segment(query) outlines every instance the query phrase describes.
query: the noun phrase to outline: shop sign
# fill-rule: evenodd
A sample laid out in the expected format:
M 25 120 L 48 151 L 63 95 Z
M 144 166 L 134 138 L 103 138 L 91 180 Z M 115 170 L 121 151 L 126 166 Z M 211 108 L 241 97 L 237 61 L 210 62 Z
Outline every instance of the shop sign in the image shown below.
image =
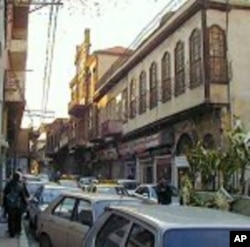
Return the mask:
M 185 155 L 181 155 L 183 156 L 175 156 L 175 161 L 174 159 L 175 165 L 176 167 L 181 168 L 189 167 L 189 163 Z
M 137 139 L 133 141 L 122 144 L 119 147 L 119 154 L 123 156 L 131 154 L 135 152 L 138 153 L 144 152 L 146 150 L 150 148 L 159 146 L 161 143 L 161 134 L 159 133 L 153 135 Z

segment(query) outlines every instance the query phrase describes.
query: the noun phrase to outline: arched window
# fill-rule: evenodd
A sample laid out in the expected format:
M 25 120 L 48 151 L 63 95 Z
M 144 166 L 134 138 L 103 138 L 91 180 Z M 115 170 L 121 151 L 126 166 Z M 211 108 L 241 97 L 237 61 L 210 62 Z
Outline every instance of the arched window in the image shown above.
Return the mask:
M 158 96 L 157 98 L 158 92 L 157 88 L 158 86 L 157 66 L 156 62 L 153 62 L 150 67 L 149 75 L 150 93 L 150 98 L 149 103 L 150 109 L 151 109 L 157 106 L 158 100 Z
M 146 72 L 144 71 L 142 71 L 140 75 L 139 82 L 139 96 L 140 94 L 139 103 L 139 114 L 141 114 L 145 112 L 146 112 L 147 102 L 147 95 L 146 78 Z
M 162 82 L 162 102 L 165 102 L 171 99 L 171 63 L 170 56 L 169 52 L 165 52 L 162 58 L 161 64 Z
M 208 133 L 204 136 L 203 141 L 203 147 L 207 149 L 211 149 L 215 148 L 215 141 L 213 135 L 209 133 Z
M 224 83 L 228 82 L 227 69 L 226 45 L 226 41 L 225 32 L 222 28 L 216 25 L 214 25 L 209 28 L 209 61 L 210 69 L 209 73 L 211 82 L 217 82 L 221 83 L 224 82 Z
M 130 83 L 130 117 L 131 119 L 135 117 L 136 115 L 136 88 L 135 79 L 132 79 Z
M 185 91 L 185 66 L 184 47 L 184 43 L 180 41 L 179 41 L 176 46 L 175 49 L 175 96 L 178 96 L 184 93 Z
M 202 62 L 201 55 L 201 31 L 197 29 L 195 29 L 192 33 L 189 40 L 190 50 L 190 87 L 191 89 L 194 88 L 202 83 L 202 65 L 201 60 Z

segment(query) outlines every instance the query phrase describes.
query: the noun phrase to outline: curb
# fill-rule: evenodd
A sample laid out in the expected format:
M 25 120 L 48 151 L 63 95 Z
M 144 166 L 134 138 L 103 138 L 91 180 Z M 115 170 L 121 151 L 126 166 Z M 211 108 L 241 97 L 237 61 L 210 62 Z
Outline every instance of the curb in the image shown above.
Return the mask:
M 19 238 L 19 247 L 27 247 L 29 246 L 28 241 L 28 240 L 24 224 L 23 223 L 22 221 L 22 233 L 20 237 Z

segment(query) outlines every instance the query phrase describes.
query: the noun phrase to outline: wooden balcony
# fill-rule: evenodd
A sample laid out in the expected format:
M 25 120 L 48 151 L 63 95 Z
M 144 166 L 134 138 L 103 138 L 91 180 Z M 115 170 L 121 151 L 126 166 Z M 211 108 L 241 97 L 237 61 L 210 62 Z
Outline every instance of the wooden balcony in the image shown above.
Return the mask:
M 26 67 L 27 53 L 28 46 L 27 44 L 27 40 L 17 39 L 12 39 L 10 43 L 9 53 L 9 57 L 10 67 L 15 70 L 18 71 L 24 71 Z
M 101 124 L 101 136 L 104 137 L 110 137 L 115 136 L 121 134 L 122 134 L 122 122 L 118 120 L 107 120 Z
M 12 78 L 7 78 L 7 80 L 5 84 L 5 91 L 4 89 L 5 97 L 5 102 L 8 103 L 25 103 L 24 92 L 24 83 L 21 82 L 21 80 Z
M 83 100 L 77 101 L 70 101 L 68 104 L 68 111 L 69 115 L 79 118 L 81 117 L 84 112 L 86 108 L 86 105 L 85 98 L 81 99 Z

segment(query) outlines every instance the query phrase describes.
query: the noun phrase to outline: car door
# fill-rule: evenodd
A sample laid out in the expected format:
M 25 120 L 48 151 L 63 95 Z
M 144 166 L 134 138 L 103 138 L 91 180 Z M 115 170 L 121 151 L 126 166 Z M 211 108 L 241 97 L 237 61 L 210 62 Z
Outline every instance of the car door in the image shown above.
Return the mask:
M 67 197 L 63 197 L 61 201 L 54 207 L 48 220 L 49 221 L 46 228 L 46 231 L 50 237 L 50 238 L 52 242 L 53 246 L 67 247 L 67 243 L 68 237 L 67 237 L 69 225 L 73 217 L 73 214 L 76 203 L 76 199 L 75 198 Z
M 81 246 L 82 241 L 84 237 L 93 223 L 93 216 L 91 204 L 90 202 L 86 200 L 80 199 L 77 203 L 77 204 L 74 211 L 74 215 L 71 222 L 68 225 L 68 230 L 67 237 L 68 247 L 74 246 L 76 247 Z
M 37 190 L 34 194 L 29 201 L 29 206 L 28 204 L 29 210 L 28 208 L 29 212 L 30 221 L 33 225 L 35 223 L 35 219 L 40 210 L 39 208 L 41 195 L 43 191 L 44 186 L 42 186 L 37 189 Z

